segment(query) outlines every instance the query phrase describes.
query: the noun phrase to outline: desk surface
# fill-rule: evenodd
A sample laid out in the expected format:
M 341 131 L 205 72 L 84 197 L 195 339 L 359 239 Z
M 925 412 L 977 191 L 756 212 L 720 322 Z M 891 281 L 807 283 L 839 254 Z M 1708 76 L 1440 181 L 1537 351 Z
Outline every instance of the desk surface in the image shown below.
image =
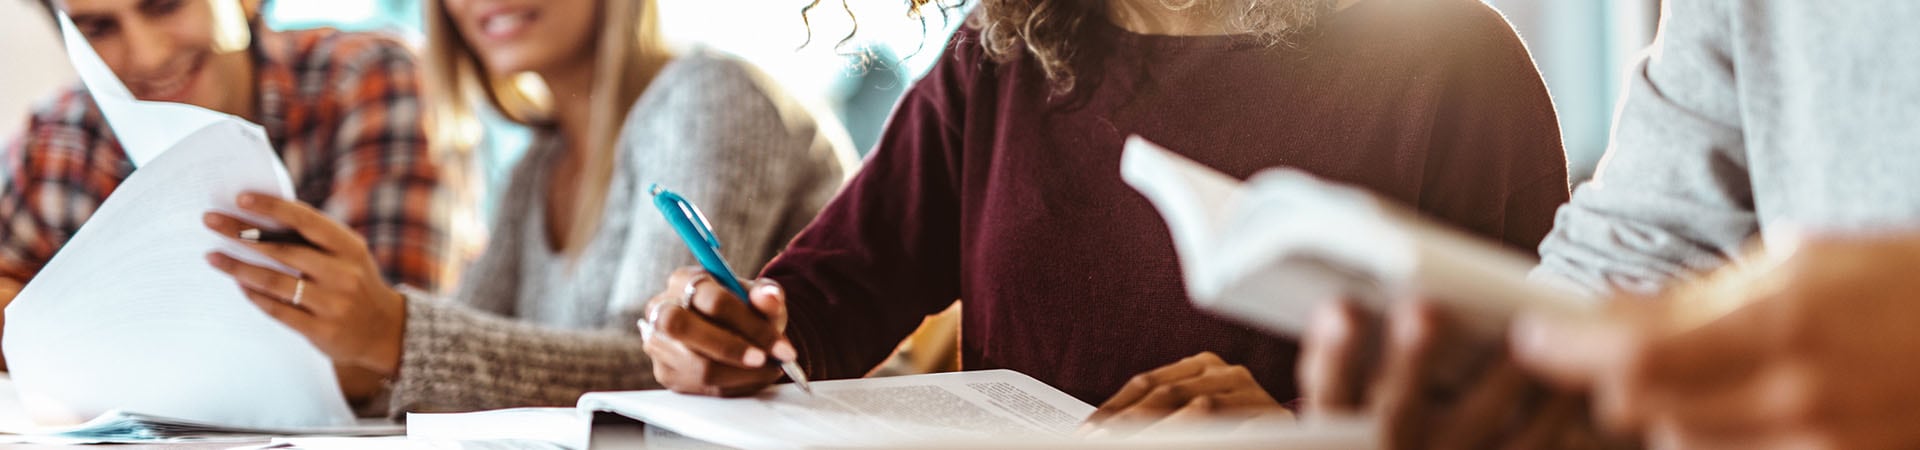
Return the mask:
M 0 444 L 0 447 L 4 447 L 9 450 L 72 450 L 78 448 L 94 447 L 103 450 L 159 450 L 163 449 L 172 450 L 184 449 L 191 450 L 222 450 L 267 444 L 268 440 L 255 442 L 229 442 L 182 444 L 138 444 L 116 445 L 92 446 L 37 444 Z

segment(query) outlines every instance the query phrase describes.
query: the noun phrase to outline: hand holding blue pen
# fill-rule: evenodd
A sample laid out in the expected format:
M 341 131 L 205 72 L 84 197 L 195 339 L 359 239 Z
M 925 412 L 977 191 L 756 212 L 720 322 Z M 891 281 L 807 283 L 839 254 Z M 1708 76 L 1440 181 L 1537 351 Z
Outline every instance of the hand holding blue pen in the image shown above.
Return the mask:
M 692 252 L 706 273 L 687 282 L 678 299 L 678 306 L 682 309 L 703 316 L 702 322 L 732 320 L 737 322 L 745 312 L 760 320 L 745 319 L 756 323 L 774 318 L 753 303 L 747 289 L 720 254 L 721 243 L 706 219 L 693 204 L 682 197 L 657 185 L 648 187 L 655 205 Z M 751 336 L 757 334 L 738 324 L 705 323 L 715 331 L 741 335 L 716 337 L 711 332 L 703 342 L 689 342 L 686 336 L 674 336 L 681 354 L 695 353 L 687 356 L 706 357 L 731 361 L 735 354 L 746 355 L 738 359 L 743 365 L 756 367 L 767 362 L 777 362 L 784 373 L 803 391 L 812 394 L 807 376 L 793 360 L 792 346 L 779 341 L 778 328 L 784 327 L 784 314 L 775 314 L 772 336 Z M 701 282 L 709 279 L 723 287 L 741 303 L 724 302 L 710 303 L 714 311 L 701 311 L 693 304 Z M 683 329 L 687 327 L 661 327 L 666 319 L 658 312 L 662 303 L 658 299 L 648 308 L 646 321 L 642 325 L 648 336 L 650 353 L 655 353 L 654 336 L 665 331 L 654 328 Z M 713 392 L 716 387 L 709 376 L 703 376 L 691 386 L 675 386 L 677 381 L 662 375 L 662 382 L 679 391 Z M 758 341 L 777 341 L 775 354 L 785 353 L 785 359 L 771 357 Z M 664 364 L 672 366 L 671 357 L 655 354 L 656 374 Z M 677 373 L 674 367 L 667 367 L 666 372 Z M 736 306 L 746 306 L 743 312 Z

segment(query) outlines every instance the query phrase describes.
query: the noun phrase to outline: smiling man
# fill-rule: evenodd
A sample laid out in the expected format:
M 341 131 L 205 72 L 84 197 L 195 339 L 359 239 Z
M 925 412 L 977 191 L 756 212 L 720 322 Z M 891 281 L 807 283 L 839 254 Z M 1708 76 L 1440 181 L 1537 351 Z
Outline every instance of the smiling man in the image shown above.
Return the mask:
M 343 221 L 366 239 L 388 282 L 432 290 L 441 271 L 445 238 L 440 171 L 432 158 L 424 126 L 417 69 L 408 50 L 396 41 L 374 35 L 330 30 L 271 32 L 260 25 L 261 0 L 41 0 L 46 7 L 64 10 L 115 74 L 139 99 L 185 103 L 239 116 L 263 126 L 290 174 L 299 199 Z M 91 214 L 135 169 L 84 88 L 76 87 L 37 105 L 25 131 L 8 146 L 0 163 L 8 181 L 0 187 L 0 307 L 4 307 L 76 232 Z

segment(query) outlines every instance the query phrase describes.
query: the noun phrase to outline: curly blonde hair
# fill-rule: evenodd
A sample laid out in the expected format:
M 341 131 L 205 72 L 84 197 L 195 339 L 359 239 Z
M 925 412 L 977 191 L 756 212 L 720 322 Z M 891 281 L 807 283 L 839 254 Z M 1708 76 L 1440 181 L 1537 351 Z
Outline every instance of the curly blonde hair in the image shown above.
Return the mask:
M 985 53 L 996 62 L 1005 63 L 1027 55 L 1035 59 L 1057 95 L 1070 92 L 1078 82 L 1074 67 L 1079 57 L 1078 44 L 1090 20 L 1106 20 L 1110 2 L 1121 0 L 973 0 L 979 3 L 967 19 L 967 24 L 978 30 Z M 1313 27 L 1318 19 L 1333 8 L 1334 0 L 1155 0 L 1163 7 L 1173 10 L 1196 10 L 1222 19 L 1221 27 L 1226 33 L 1244 36 L 1266 46 L 1288 45 L 1292 37 Z M 908 17 L 925 22 L 927 12 L 935 11 L 943 16 L 966 5 L 969 0 L 905 0 Z M 801 11 L 803 22 L 822 0 L 812 0 Z M 839 42 L 848 42 L 858 33 L 857 20 L 855 29 Z M 842 7 L 852 14 L 843 0 Z

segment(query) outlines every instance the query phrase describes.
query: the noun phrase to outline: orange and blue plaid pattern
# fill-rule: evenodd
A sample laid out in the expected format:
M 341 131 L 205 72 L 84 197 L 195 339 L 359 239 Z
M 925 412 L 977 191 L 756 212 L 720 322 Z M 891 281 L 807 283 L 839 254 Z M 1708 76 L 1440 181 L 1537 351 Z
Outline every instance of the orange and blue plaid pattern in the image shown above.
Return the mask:
M 281 32 L 257 31 L 251 52 L 258 81 L 258 119 L 286 165 L 299 198 L 343 222 L 364 237 L 388 282 L 436 290 L 445 263 L 447 236 L 442 176 L 431 152 L 425 127 L 418 70 L 408 50 L 396 41 L 375 35 L 322 30 Z M 134 169 L 86 91 L 76 88 L 37 106 L 25 132 L 8 146 L 0 167 L 5 184 L 0 186 L 0 275 L 24 281 L 37 273 Z

